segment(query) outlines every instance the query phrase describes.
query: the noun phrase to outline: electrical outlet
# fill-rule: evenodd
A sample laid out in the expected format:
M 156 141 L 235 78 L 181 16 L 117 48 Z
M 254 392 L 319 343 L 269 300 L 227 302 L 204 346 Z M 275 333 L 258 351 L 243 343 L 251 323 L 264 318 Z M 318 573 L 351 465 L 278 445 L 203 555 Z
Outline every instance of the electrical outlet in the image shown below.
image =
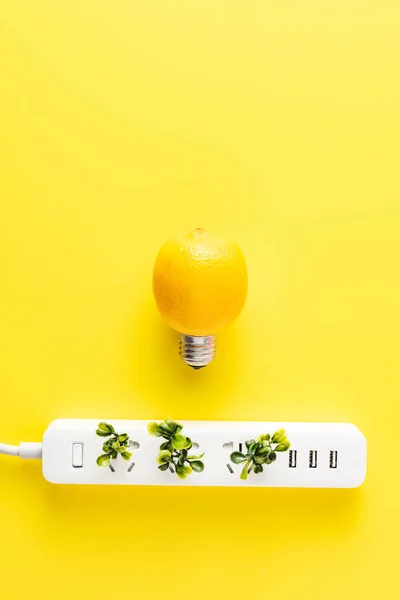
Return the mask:
M 297 466 L 297 450 L 295 450 L 291 449 L 290 451 L 289 449 L 289 468 L 296 468 Z
M 366 440 L 357 427 L 351 424 L 333 423 L 299 423 L 183 421 L 184 433 L 192 439 L 194 452 L 205 452 L 203 459 L 205 467 L 204 472 L 191 474 L 184 480 L 179 479 L 174 472 L 159 470 L 156 460 L 159 452 L 160 438 L 151 437 L 146 430 L 149 421 L 119 420 L 107 419 L 117 431 L 126 432 L 133 441 L 132 458 L 127 462 L 120 456 L 107 467 L 99 467 L 96 463 L 104 441 L 95 434 L 99 419 L 60 419 L 51 423 L 44 434 L 42 456 L 44 477 L 52 483 L 75 484 L 167 485 L 202 486 L 281 487 L 350 488 L 362 485 L 366 474 Z M 277 460 L 270 465 L 265 465 L 262 473 L 250 473 L 246 482 L 240 479 L 241 465 L 235 465 L 230 460 L 230 453 L 236 450 L 246 452 L 244 441 L 257 438 L 261 433 L 270 433 L 283 428 L 292 445 L 289 452 L 277 453 Z
M 330 468 L 332 468 L 336 469 L 338 465 L 338 451 L 336 450 L 334 451 L 330 451 L 330 455 L 329 464 Z
M 317 468 L 318 452 L 317 450 L 310 450 L 309 453 L 309 468 Z

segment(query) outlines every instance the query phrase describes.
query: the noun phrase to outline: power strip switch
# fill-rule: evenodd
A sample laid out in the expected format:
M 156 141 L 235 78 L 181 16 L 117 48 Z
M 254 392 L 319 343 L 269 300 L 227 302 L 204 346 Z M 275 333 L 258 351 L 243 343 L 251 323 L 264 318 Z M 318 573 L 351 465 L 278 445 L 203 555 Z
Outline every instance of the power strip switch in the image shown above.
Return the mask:
M 138 420 L 121 420 L 105 419 L 118 431 L 127 433 L 131 442 L 131 455 L 127 462 L 119 456 L 104 467 L 99 467 L 95 459 L 102 453 L 103 440 L 95 434 L 100 419 L 59 419 L 50 424 L 43 437 L 42 455 L 44 476 L 49 482 L 59 484 L 154 485 L 259 487 L 338 488 L 354 488 L 363 484 L 366 474 L 366 439 L 355 425 L 342 423 L 258 422 L 232 422 L 190 421 L 182 422 L 184 432 L 193 442 L 193 454 L 203 454 L 204 471 L 191 473 L 186 479 L 180 479 L 171 468 L 160 470 L 157 459 L 163 439 L 151 437 L 146 429 L 150 421 Z M 231 459 L 233 453 L 246 454 L 250 440 L 256 440 L 261 434 L 272 434 L 280 429 L 285 429 L 285 434 L 290 443 L 290 450 L 278 452 L 261 470 L 255 464 L 245 480 L 241 478 L 242 466 Z

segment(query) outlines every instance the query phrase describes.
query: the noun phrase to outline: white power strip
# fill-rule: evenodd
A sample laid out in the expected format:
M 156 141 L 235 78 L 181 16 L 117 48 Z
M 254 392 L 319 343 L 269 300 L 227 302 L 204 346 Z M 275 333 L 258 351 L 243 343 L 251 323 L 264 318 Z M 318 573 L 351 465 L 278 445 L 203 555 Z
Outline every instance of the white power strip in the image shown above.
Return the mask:
M 184 427 L 184 433 L 190 437 L 195 445 L 194 454 L 203 453 L 204 471 L 200 473 L 193 473 L 184 480 L 179 479 L 175 473 L 168 471 L 161 472 L 156 461 L 163 438 L 152 438 L 147 431 L 149 421 L 133 420 L 106 420 L 119 432 L 127 432 L 133 442 L 132 458 L 127 462 L 120 457 L 111 463 L 111 467 L 99 467 L 95 461 L 101 453 L 104 440 L 96 436 L 96 429 L 100 419 L 60 419 L 51 423 L 44 434 L 42 447 L 43 475 L 49 482 L 61 484 L 176 485 L 190 486 L 293 487 L 328 488 L 353 488 L 362 484 L 366 475 L 366 439 L 355 425 L 339 423 L 307 423 L 191 421 L 181 422 Z M 251 472 L 245 481 L 240 479 L 241 466 L 231 463 L 230 454 L 236 450 L 246 451 L 245 440 L 256 439 L 260 434 L 273 433 L 282 427 L 291 443 L 289 451 L 278 453 L 276 461 L 265 467 L 262 473 Z

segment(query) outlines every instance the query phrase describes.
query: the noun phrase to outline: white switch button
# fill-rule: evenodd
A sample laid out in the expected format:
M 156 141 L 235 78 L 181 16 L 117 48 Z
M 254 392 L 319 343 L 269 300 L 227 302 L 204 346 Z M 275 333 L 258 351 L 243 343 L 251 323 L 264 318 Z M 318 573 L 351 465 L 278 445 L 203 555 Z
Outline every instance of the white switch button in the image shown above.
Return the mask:
M 73 444 L 72 453 L 72 466 L 75 468 L 79 468 L 83 467 L 83 444 L 81 443 L 75 443 Z

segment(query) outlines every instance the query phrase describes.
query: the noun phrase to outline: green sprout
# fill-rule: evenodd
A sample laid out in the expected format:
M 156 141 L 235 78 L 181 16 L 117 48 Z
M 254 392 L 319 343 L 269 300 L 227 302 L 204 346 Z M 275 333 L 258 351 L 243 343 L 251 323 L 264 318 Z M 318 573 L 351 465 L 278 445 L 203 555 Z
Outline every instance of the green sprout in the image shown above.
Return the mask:
M 148 426 L 148 433 L 155 437 L 161 437 L 166 440 L 160 446 L 160 451 L 156 461 L 159 463 L 159 470 L 164 471 L 170 470 L 176 473 L 179 478 L 184 479 L 194 471 L 200 474 L 204 469 L 204 464 L 200 459 L 205 455 L 203 454 L 196 456 L 188 453 L 192 447 L 192 443 L 191 439 L 181 434 L 183 426 L 170 419 L 167 419 L 161 423 L 151 422 Z
M 99 467 L 109 467 L 111 460 L 116 460 L 119 454 L 124 460 L 128 461 L 132 457 L 132 453 L 129 450 L 131 443 L 129 439 L 129 435 L 127 433 L 117 434 L 114 429 L 113 426 L 104 422 L 100 422 L 96 431 L 96 434 L 101 437 L 109 439 L 103 443 L 102 449 L 103 453 L 98 457 L 96 462 Z
M 257 440 L 252 439 L 244 442 L 247 450 L 246 454 L 238 451 L 233 452 L 230 456 L 230 460 L 235 464 L 244 464 L 240 478 L 245 481 L 252 470 L 256 474 L 263 472 L 263 465 L 270 465 L 277 459 L 277 452 L 284 452 L 288 450 L 290 446 L 290 442 L 285 435 L 285 429 L 280 429 L 271 436 L 270 434 L 263 434 L 259 436 Z

